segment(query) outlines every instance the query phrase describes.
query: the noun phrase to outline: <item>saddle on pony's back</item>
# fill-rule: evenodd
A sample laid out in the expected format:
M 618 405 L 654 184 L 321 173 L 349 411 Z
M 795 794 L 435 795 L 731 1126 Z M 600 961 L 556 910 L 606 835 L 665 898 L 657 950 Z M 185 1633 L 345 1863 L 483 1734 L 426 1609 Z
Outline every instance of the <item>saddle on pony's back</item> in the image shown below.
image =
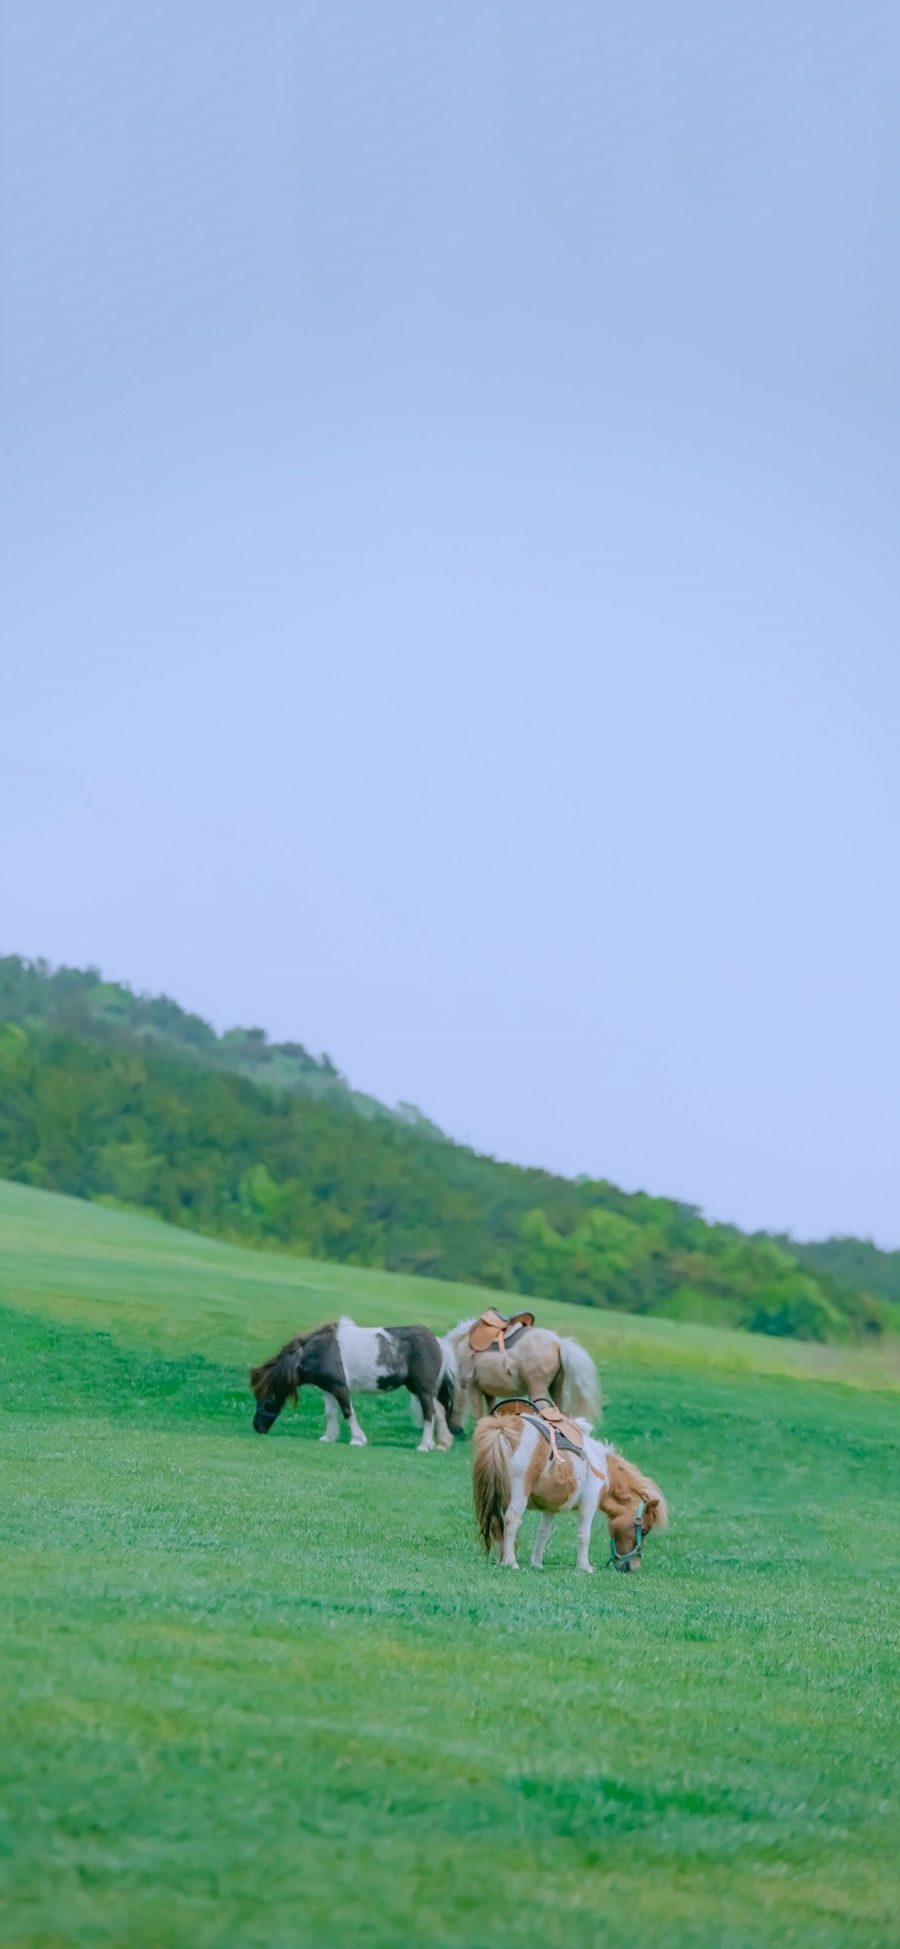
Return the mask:
M 538 1427 L 541 1433 L 548 1442 L 555 1458 L 560 1448 L 584 1455 L 585 1449 L 585 1432 L 579 1423 L 563 1415 L 560 1409 L 547 1397 L 541 1397 L 534 1401 L 524 1398 L 507 1398 L 494 1404 L 491 1414 L 501 1417 L 506 1414 L 519 1414 Z
M 468 1342 L 473 1352 L 504 1351 L 511 1345 L 527 1330 L 535 1325 L 535 1316 L 529 1312 L 521 1312 L 507 1318 L 493 1308 L 487 1308 L 469 1330 Z

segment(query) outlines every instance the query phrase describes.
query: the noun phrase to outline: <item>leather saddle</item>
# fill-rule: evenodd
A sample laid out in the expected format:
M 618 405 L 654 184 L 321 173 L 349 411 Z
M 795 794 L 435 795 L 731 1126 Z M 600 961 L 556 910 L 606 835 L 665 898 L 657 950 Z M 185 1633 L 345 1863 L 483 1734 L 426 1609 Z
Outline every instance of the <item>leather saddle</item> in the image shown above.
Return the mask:
M 520 1335 L 535 1324 L 535 1316 L 529 1312 L 521 1312 L 507 1318 L 493 1308 L 487 1308 L 470 1329 L 468 1337 L 469 1345 L 473 1352 L 504 1351 L 518 1339 Z
M 493 1415 L 518 1414 L 532 1421 L 548 1441 L 554 1453 L 561 1447 L 583 1455 L 585 1447 L 585 1433 L 578 1423 L 565 1416 L 548 1397 L 541 1397 L 534 1401 L 523 1397 L 506 1399 L 494 1404 L 492 1411 Z

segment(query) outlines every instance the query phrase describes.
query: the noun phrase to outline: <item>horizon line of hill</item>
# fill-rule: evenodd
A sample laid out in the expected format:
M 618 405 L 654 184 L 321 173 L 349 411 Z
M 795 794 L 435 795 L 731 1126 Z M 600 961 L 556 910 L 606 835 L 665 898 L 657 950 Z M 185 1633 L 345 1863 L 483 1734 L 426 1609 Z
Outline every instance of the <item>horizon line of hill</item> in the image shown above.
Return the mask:
M 222 1034 L 166 996 L 144 996 L 90 968 L 80 970 L 10 955 L 0 958 L 0 1176 L 146 1212 L 201 1232 L 301 1255 L 455 1280 L 581 1304 L 816 1340 L 857 1341 L 900 1330 L 900 1256 L 853 1237 L 808 1243 L 707 1221 L 685 1202 L 622 1191 L 606 1180 L 572 1179 L 486 1157 L 454 1142 L 411 1105 L 390 1109 L 351 1087 L 328 1056 L 314 1057 L 300 1042 L 270 1043 L 264 1030 L 236 1028 Z

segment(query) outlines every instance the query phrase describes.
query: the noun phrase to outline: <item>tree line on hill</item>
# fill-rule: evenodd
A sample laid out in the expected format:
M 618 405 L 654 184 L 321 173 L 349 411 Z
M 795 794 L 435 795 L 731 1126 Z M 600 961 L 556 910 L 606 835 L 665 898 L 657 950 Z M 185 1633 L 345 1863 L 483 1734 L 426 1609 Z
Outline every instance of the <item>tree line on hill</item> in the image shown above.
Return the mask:
M 813 1248 L 704 1221 L 695 1208 L 672 1200 L 622 1192 L 605 1180 L 576 1180 L 500 1162 L 451 1142 L 410 1107 L 390 1111 L 351 1090 L 327 1058 L 314 1058 L 298 1043 L 270 1045 L 262 1030 L 233 1030 L 223 1037 L 167 999 L 142 997 L 89 971 L 58 969 L 9 957 L 0 961 L 0 1176 L 156 1214 L 171 1222 L 234 1240 L 352 1264 L 423 1274 L 573 1302 L 820 1340 L 856 1340 L 900 1323 L 893 1260 L 861 1241 L 831 1241 Z M 819 1262 L 800 1262 L 807 1249 Z
M 327 1054 L 316 1057 L 299 1042 L 271 1043 L 264 1029 L 235 1027 L 218 1036 L 210 1024 L 167 997 L 137 994 L 125 984 L 104 981 L 98 969 L 53 968 L 43 960 L 31 962 L 12 955 L 0 958 L 0 1020 L 50 1024 L 93 1039 L 110 1040 L 135 1037 L 153 1046 L 169 1047 L 206 1066 L 232 1071 L 276 1088 L 292 1090 L 315 1099 L 349 1105 L 364 1117 L 390 1116 L 435 1137 L 441 1134 L 413 1105 L 401 1104 L 390 1110 L 369 1095 L 352 1089 Z

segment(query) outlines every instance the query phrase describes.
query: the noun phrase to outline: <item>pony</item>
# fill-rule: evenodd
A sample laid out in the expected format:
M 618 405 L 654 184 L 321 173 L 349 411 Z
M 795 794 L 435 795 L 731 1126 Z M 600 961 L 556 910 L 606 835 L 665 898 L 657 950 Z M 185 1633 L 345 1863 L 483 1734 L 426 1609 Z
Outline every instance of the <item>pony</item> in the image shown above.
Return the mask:
M 473 1495 L 477 1525 L 486 1551 L 495 1549 L 504 1568 L 518 1569 L 516 1546 L 518 1530 L 526 1507 L 542 1511 L 531 1557 L 532 1568 L 540 1569 L 556 1515 L 572 1510 L 578 1517 L 576 1569 L 593 1574 L 589 1553 L 592 1526 L 598 1507 L 606 1514 L 610 1537 L 610 1564 L 624 1573 L 640 1568 L 643 1539 L 655 1528 L 663 1529 L 668 1521 L 668 1508 L 659 1486 L 609 1445 L 591 1438 L 589 1423 L 578 1422 L 584 1446 L 566 1441 L 563 1447 L 538 1409 L 483 1416 L 475 1427 L 473 1449 Z
M 325 1443 L 340 1439 L 339 1409 L 350 1429 L 351 1446 L 364 1446 L 368 1440 L 356 1417 L 350 1391 L 381 1393 L 405 1386 L 421 1409 L 423 1432 L 418 1447 L 421 1452 L 453 1446 L 447 1419 L 452 1404 L 455 1375 L 452 1355 L 426 1326 L 414 1325 L 367 1329 L 344 1317 L 289 1340 L 275 1356 L 250 1370 L 250 1385 L 257 1402 L 252 1424 L 256 1433 L 267 1434 L 289 1398 L 296 1402 L 300 1386 L 313 1385 L 324 1392 L 325 1431 L 320 1438 Z
M 511 1396 L 548 1397 L 569 1416 L 586 1418 L 592 1427 L 601 1414 L 600 1385 L 595 1363 L 577 1341 L 531 1324 L 511 1334 L 512 1344 L 475 1353 L 469 1343 L 470 1332 L 478 1322 L 469 1318 L 444 1335 L 441 1344 L 455 1365 L 456 1377 L 450 1421 L 452 1434 L 462 1436 L 467 1405 L 477 1417 L 488 1412 L 495 1400 Z

